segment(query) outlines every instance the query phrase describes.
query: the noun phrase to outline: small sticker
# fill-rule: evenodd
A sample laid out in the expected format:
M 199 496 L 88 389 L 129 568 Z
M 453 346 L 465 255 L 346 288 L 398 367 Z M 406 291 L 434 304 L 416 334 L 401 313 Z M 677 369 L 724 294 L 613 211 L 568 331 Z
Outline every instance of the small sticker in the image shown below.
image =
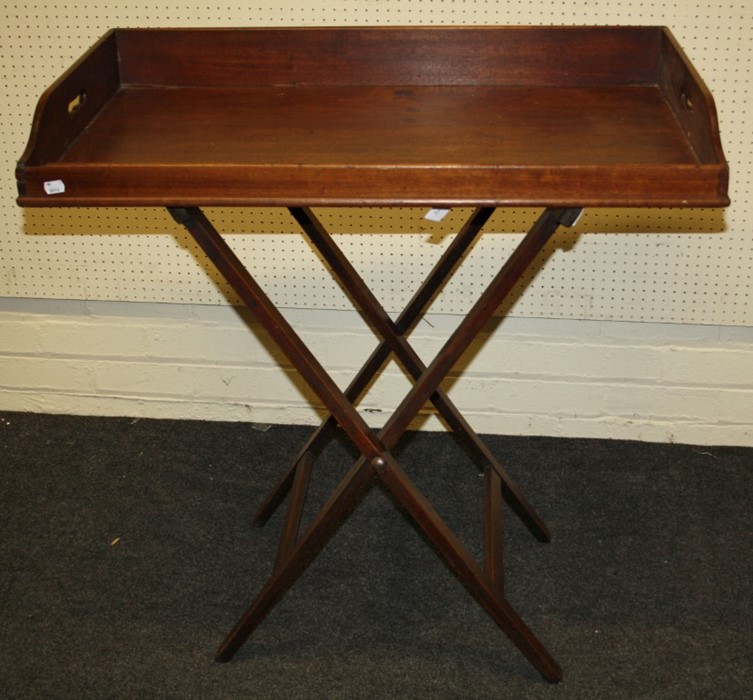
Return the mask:
M 46 181 L 43 183 L 43 187 L 46 194 L 51 195 L 60 194 L 65 192 L 65 183 L 61 180 L 54 180 L 50 181 Z
M 425 214 L 424 219 L 436 222 L 441 222 L 446 216 L 450 211 L 450 209 L 431 209 Z

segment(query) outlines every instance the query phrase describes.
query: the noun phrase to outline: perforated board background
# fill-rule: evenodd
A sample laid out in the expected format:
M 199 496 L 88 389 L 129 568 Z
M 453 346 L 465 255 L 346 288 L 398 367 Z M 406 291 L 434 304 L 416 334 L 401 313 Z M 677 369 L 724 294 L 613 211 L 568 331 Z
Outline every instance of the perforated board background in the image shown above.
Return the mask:
M 726 210 L 588 210 L 574 230 L 562 232 L 540 261 L 538 274 L 510 310 L 520 316 L 753 325 L 751 201 L 753 133 L 750 111 L 753 76 L 753 1 L 725 0 L 713 4 L 696 0 L 571 0 L 532 2 L 493 0 L 330 0 L 323 2 L 244 3 L 221 9 L 193 0 L 177 2 L 17 2 L 3 6 L 0 39 L 3 90 L 0 109 L 2 165 L 0 212 L 0 296 L 222 304 L 232 300 L 166 212 L 158 209 L 70 209 L 22 210 L 15 205 L 14 165 L 24 148 L 36 101 L 44 89 L 110 27 L 431 24 L 653 24 L 669 26 L 715 96 L 725 152 L 730 163 L 732 206 Z M 418 269 L 429 269 L 469 211 L 455 210 L 440 224 L 423 220 L 424 209 L 319 209 L 320 215 L 388 308 L 398 310 L 412 293 Z M 352 308 L 300 235 L 285 209 L 218 209 L 207 212 L 277 303 L 287 307 Z M 436 312 L 464 313 L 537 214 L 535 210 L 499 210 L 467 264 L 432 307 Z

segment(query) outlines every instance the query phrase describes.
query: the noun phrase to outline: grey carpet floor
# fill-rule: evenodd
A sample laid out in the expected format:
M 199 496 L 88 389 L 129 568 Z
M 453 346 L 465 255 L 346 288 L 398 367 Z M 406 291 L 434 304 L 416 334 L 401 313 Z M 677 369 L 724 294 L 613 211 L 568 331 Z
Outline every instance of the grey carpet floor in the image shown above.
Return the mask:
M 566 680 L 557 685 L 546 684 L 477 605 L 386 493 L 376 484 L 319 555 L 230 664 L 214 663 L 215 648 L 269 576 L 283 513 L 276 514 L 263 529 L 250 527 L 247 520 L 312 429 L 279 425 L 262 432 L 244 424 L 142 420 L 0 413 L 0 693 L 7 698 L 742 698 L 753 697 L 753 449 L 647 444 L 617 441 L 486 436 L 486 441 L 552 529 L 552 543 L 538 543 L 511 513 L 506 519 L 506 588 L 509 600 L 563 667 Z M 399 448 L 401 464 L 475 553 L 481 554 L 482 478 L 450 435 L 411 433 Z M 306 512 L 313 514 L 354 457 L 348 446 L 336 441 L 317 462 Z

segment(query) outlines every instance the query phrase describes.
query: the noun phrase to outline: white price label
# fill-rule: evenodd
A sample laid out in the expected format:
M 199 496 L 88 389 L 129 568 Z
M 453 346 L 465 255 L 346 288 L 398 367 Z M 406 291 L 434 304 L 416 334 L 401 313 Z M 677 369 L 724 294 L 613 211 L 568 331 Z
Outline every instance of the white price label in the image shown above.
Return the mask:
M 65 192 L 65 183 L 61 180 L 54 180 L 50 181 L 46 181 L 42 184 L 47 195 L 51 195 L 60 194 Z
M 425 214 L 424 218 L 431 221 L 440 222 L 443 220 L 450 211 L 450 209 L 431 209 Z

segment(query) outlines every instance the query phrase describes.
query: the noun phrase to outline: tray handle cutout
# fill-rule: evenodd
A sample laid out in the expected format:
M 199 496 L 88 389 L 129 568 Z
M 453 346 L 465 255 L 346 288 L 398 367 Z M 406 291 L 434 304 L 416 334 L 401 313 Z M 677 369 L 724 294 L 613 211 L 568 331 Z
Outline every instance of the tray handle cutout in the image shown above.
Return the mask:
M 82 108 L 86 101 L 87 97 L 86 90 L 81 90 L 75 97 L 68 102 L 67 107 L 68 116 L 72 117 Z
M 693 102 L 686 90 L 682 90 L 680 94 L 680 102 L 683 107 L 688 110 L 692 111 L 694 107 Z

